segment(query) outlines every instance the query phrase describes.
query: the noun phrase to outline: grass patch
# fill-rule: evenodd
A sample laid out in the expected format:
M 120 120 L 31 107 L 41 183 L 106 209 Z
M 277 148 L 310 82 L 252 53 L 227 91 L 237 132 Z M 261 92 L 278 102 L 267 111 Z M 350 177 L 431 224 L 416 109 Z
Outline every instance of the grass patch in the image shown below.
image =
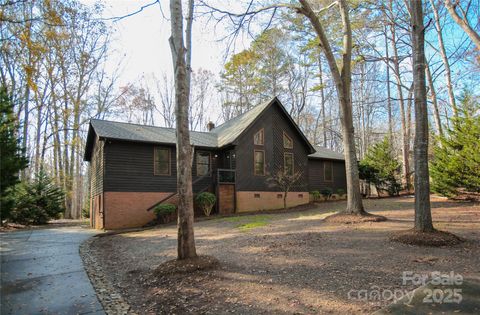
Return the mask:
M 242 217 L 241 216 L 238 216 L 234 217 L 230 217 L 224 218 L 220 218 L 221 221 L 230 222 L 238 222 L 242 220 Z
M 242 224 L 237 226 L 241 231 L 247 231 L 256 228 L 264 226 L 265 226 L 269 223 L 265 220 L 259 220 L 261 221 L 256 221 Z

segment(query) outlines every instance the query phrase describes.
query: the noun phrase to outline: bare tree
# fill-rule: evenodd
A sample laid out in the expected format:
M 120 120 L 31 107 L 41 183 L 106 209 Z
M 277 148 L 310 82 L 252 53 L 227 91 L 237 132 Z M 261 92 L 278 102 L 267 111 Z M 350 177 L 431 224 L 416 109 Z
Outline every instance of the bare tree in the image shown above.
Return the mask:
M 186 42 L 188 47 L 185 47 L 184 38 L 182 0 L 170 0 L 171 24 L 171 30 L 172 34 L 169 40 L 170 44 L 174 69 L 175 87 L 176 128 L 177 136 L 176 150 L 177 158 L 177 188 L 179 197 L 178 206 L 178 246 L 177 251 L 178 259 L 184 259 L 196 257 L 196 253 L 193 224 L 194 219 L 193 202 L 192 177 L 192 163 L 193 149 L 190 144 L 189 121 L 189 101 L 190 87 L 189 70 L 190 62 L 187 57 L 187 52 L 191 49 L 191 31 L 191 27 L 187 27 Z M 193 14 L 190 10 L 193 10 L 193 0 L 189 0 L 189 17 Z M 190 51 L 188 57 L 192 56 Z
M 450 0 L 444 0 L 445 6 L 453 20 L 459 25 L 470 38 L 479 51 L 480 49 L 480 36 L 469 23 L 467 16 L 467 14 L 456 0 L 453 4 Z M 471 1 L 468 1 L 467 7 L 469 7 Z M 457 8 L 459 10 L 462 16 L 457 12 Z
M 415 139 L 414 143 L 415 173 L 415 230 L 422 232 L 429 232 L 434 231 L 432 222 L 430 202 L 430 190 L 428 160 L 428 122 L 427 99 L 425 73 L 426 65 L 425 60 L 424 42 L 425 28 L 423 22 L 423 12 L 422 1 L 416 0 L 410 0 L 412 18 L 413 67 L 415 115 Z
M 287 207 L 287 196 L 289 192 L 297 183 L 302 177 L 303 173 L 301 171 L 297 171 L 289 173 L 288 171 L 282 169 L 267 178 L 267 181 L 271 186 L 280 188 L 283 193 L 283 199 L 284 209 L 288 208 Z
M 438 10 L 433 0 L 429 0 L 434 16 L 434 23 L 437 34 L 438 44 L 439 51 L 441 56 L 445 71 L 445 77 L 449 99 L 450 105 L 452 109 L 455 116 L 458 116 L 455 100 L 451 75 L 450 63 L 447 55 L 443 38 L 441 24 Z

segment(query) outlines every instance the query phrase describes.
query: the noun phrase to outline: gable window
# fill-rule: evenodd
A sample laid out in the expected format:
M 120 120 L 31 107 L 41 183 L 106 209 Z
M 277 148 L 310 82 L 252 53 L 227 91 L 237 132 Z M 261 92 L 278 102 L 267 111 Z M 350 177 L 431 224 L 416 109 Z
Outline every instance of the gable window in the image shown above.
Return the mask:
M 333 181 L 333 163 L 328 161 L 325 161 L 324 164 L 324 180 L 327 181 Z
M 262 176 L 265 175 L 265 152 L 262 150 L 254 150 L 254 175 L 258 175 Z
M 293 153 L 284 153 L 284 170 L 286 175 L 293 176 L 294 172 L 294 158 Z
M 284 148 L 291 149 L 293 149 L 293 141 L 284 131 L 283 136 L 283 142 Z
M 254 139 L 254 145 L 264 145 L 264 130 L 262 127 L 256 134 L 255 132 Z
M 196 155 L 196 170 L 197 176 L 199 176 L 210 175 L 211 169 L 211 164 L 210 166 L 211 161 L 210 154 L 209 152 L 197 152 Z
M 170 150 L 169 148 L 159 147 L 155 147 L 154 152 L 154 175 L 170 175 Z

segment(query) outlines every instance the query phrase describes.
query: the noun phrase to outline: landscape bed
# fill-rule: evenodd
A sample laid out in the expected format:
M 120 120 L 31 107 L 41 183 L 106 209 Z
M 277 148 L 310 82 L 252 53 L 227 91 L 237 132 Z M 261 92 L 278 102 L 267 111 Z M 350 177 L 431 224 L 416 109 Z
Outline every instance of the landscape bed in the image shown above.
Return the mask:
M 323 218 L 345 207 L 345 202 L 319 204 L 317 208 L 299 213 L 286 213 L 222 218 L 195 223 L 197 253 L 217 258 L 218 266 L 189 273 L 164 273 L 160 276 L 154 272 L 159 264 L 176 258 L 176 227 L 172 226 L 99 238 L 89 243 L 88 252 L 100 266 L 105 277 L 136 313 L 195 313 L 214 314 L 237 313 L 262 314 L 371 313 L 392 302 L 391 300 L 365 301 L 353 298 L 351 292 L 374 287 L 380 290 L 411 290 L 417 287 L 411 284 L 402 285 L 402 272 L 407 271 L 424 274 L 436 271 L 448 273 L 453 271 L 467 278 L 480 279 L 480 204 L 449 201 L 443 198 L 432 197 L 432 210 L 435 228 L 455 233 L 466 240 L 463 244 L 447 247 L 418 247 L 389 241 L 393 233 L 411 228 L 413 224 L 413 197 L 405 197 L 365 200 L 365 209 L 388 218 L 386 222 L 347 224 L 325 223 Z

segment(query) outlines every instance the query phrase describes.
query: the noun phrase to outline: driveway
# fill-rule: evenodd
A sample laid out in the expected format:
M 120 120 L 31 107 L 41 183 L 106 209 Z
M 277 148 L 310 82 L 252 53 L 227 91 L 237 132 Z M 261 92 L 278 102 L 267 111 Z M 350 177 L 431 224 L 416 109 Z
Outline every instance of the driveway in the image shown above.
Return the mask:
M 59 227 L 4 233 L 0 233 L 1 242 L 0 246 L 1 260 L 1 314 L 105 314 L 85 271 L 79 253 L 79 245 L 85 240 L 97 232 L 82 226 Z

